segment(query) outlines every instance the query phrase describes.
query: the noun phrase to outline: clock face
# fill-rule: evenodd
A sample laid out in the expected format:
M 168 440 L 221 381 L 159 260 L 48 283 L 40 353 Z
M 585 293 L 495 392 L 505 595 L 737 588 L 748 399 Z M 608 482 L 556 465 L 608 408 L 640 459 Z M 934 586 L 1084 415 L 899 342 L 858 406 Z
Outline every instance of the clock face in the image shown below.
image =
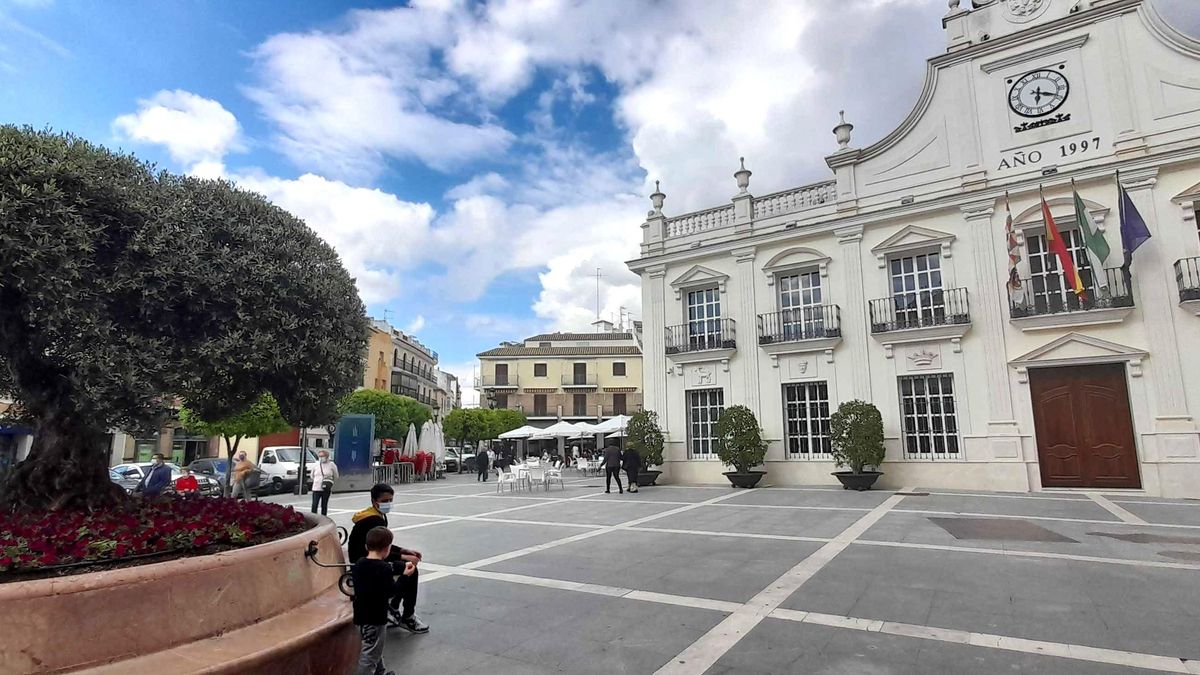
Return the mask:
M 1037 70 L 1026 74 L 1013 83 L 1008 96 L 1010 108 L 1017 114 L 1026 117 L 1039 117 L 1054 112 L 1066 101 L 1069 90 L 1069 84 L 1065 76 L 1058 72 L 1049 70 Z

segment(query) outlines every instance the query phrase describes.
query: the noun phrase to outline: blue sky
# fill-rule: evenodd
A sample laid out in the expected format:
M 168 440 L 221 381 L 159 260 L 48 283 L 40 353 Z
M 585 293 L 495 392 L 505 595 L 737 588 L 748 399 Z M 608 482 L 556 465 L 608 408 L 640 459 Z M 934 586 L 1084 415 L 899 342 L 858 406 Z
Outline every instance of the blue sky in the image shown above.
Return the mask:
M 830 131 L 841 108 L 855 125 L 854 145 L 872 143 L 908 113 L 920 88 L 927 59 L 945 48 L 941 25 L 946 0 L 785 0 L 738 3 L 691 0 L 415 0 L 406 4 L 376 2 L 0 0 L 0 121 L 71 131 L 103 144 L 128 149 L 171 170 L 225 177 L 264 194 L 299 216 L 339 250 L 372 314 L 410 331 L 439 352 L 447 369 L 469 378 L 474 354 L 504 340 L 552 329 L 585 329 L 595 316 L 595 268 L 602 267 L 600 313 L 607 318 L 625 310 L 640 319 L 640 287 L 622 262 L 635 256 L 652 181 L 661 178 L 669 215 L 718 203 L 732 195 L 738 156 L 755 172 L 750 189 L 759 194 L 829 177 L 822 158 L 836 148 Z M 1159 0 L 1192 27 L 1200 22 L 1195 0 Z

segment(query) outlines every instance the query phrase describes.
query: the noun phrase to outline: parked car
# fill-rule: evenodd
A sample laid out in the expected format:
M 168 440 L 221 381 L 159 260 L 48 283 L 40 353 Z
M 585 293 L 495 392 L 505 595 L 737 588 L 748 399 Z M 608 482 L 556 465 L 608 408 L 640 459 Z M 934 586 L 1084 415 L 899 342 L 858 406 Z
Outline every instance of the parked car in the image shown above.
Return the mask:
M 109 472 L 109 479 L 115 484 L 124 489 L 127 494 L 133 494 L 141 479 L 126 478 L 123 474 L 110 467 Z
M 258 466 L 263 474 L 261 484 L 271 492 L 278 494 L 295 487 L 298 479 L 301 446 L 271 446 L 262 449 L 259 455 Z M 306 479 L 311 477 L 311 468 L 319 461 L 314 451 L 308 448 L 306 463 Z
M 114 471 L 123 478 L 134 481 L 134 488 L 139 483 L 151 466 L 151 462 L 140 462 L 138 463 L 128 463 L 115 466 L 110 469 L 110 478 Z M 222 492 L 220 484 L 208 476 L 198 475 L 196 476 L 200 494 L 204 496 L 220 496 Z M 170 461 L 164 464 L 171 470 L 172 488 L 174 481 L 182 475 L 182 468 Z
M 445 470 L 449 472 L 456 472 L 459 470 L 460 454 L 459 448 L 455 447 L 448 447 L 445 454 L 444 461 Z
M 201 458 L 193 461 L 188 467 L 196 477 L 204 476 L 216 482 L 223 490 L 225 485 L 226 475 L 229 463 L 228 459 L 222 458 Z

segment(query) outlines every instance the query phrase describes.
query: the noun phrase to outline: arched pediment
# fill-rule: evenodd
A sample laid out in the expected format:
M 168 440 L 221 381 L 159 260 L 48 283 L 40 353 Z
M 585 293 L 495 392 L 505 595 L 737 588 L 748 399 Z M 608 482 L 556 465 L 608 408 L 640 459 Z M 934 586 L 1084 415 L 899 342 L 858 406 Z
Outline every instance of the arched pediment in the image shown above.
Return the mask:
M 1027 369 L 1039 367 L 1053 367 L 1112 362 L 1128 362 L 1130 375 L 1134 377 L 1141 376 L 1142 361 L 1147 355 L 1146 351 L 1080 333 L 1069 333 L 1010 361 L 1010 365 L 1017 370 L 1020 381 L 1027 382 Z
M 1064 220 L 1073 220 L 1075 215 L 1075 206 L 1073 197 L 1058 197 L 1045 200 L 1055 221 Z M 1044 225 L 1040 199 L 1030 206 L 1021 211 L 1014 216 L 1014 227 L 1020 228 Z M 1091 200 L 1082 199 L 1086 208 L 1103 231 L 1103 222 L 1110 210 L 1107 206 Z
M 778 273 L 810 267 L 817 267 L 822 278 L 828 275 L 827 268 L 831 258 L 816 250 L 805 247 L 792 247 L 782 251 L 771 258 L 763 267 L 763 271 L 766 276 L 768 285 L 773 285 L 775 278 Z
M 954 234 L 913 225 L 908 225 L 870 249 L 875 254 L 879 268 L 886 267 L 888 257 L 894 254 L 926 248 L 939 248 L 943 258 L 950 258 L 952 254 L 951 244 L 956 237 Z
M 676 299 L 681 298 L 682 291 L 687 288 L 716 284 L 720 292 L 725 294 L 728 275 L 701 265 L 695 265 L 669 283 L 673 289 Z

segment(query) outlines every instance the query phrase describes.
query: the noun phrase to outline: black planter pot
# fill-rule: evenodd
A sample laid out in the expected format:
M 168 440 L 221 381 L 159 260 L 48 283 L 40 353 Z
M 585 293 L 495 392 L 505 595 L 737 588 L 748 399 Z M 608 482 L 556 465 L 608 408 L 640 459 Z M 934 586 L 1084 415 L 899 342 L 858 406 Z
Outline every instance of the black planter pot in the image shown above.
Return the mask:
M 724 474 L 735 488 L 754 488 L 757 484 L 766 473 L 765 471 L 756 471 L 738 472 L 724 472 Z
M 637 483 L 639 487 L 645 487 L 655 485 L 658 478 L 662 472 L 658 470 L 644 470 L 639 472 Z
M 860 491 L 864 491 L 870 489 L 877 480 L 883 473 L 876 471 L 865 471 L 860 474 L 856 474 L 850 471 L 839 471 L 832 474 L 842 483 L 843 489 L 852 489 Z

